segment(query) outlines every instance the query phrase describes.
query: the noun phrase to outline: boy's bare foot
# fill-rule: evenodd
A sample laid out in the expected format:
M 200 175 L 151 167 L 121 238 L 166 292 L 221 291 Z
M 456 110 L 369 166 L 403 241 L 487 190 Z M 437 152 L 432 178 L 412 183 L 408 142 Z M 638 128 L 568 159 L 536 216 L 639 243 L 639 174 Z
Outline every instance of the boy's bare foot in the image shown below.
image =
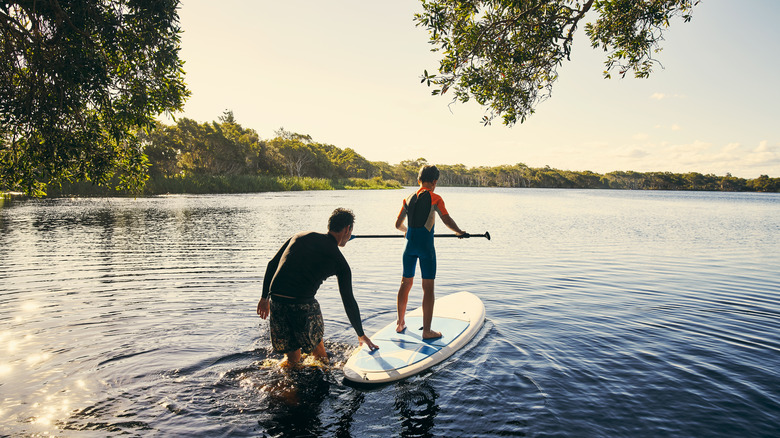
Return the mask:
M 427 330 L 429 331 L 423 331 L 423 339 L 433 339 L 442 338 L 442 333 L 431 330 Z
M 397 333 L 401 333 L 406 329 L 406 325 L 403 323 L 401 323 L 397 325 L 396 331 Z

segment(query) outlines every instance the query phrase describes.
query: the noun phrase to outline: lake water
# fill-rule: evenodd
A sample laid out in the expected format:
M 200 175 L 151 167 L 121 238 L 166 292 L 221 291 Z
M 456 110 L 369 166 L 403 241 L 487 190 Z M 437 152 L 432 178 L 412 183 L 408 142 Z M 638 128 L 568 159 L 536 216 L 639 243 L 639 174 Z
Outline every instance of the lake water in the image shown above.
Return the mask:
M 230 196 L 176 196 L 135 199 L 64 199 L 5 202 L 0 209 L 0 436 L 364 436 L 709 437 L 780 437 L 780 194 L 758 194 L 520 189 L 467 189 L 442 187 L 437 190 L 460 227 L 475 234 L 489 231 L 493 239 L 437 239 L 437 295 L 467 290 L 479 295 L 486 304 L 487 320 L 484 328 L 464 350 L 422 375 L 371 390 L 344 385 L 340 368 L 357 341 L 343 311 L 334 278 L 324 283 L 317 296 L 323 308 L 332 367 L 283 371 L 270 347 L 267 323 L 255 315 L 266 262 L 292 233 L 307 229 L 325 231 L 328 214 L 338 206 L 353 208 L 357 218 L 354 234 L 390 234 L 406 190 L 273 193 Z M 355 292 L 368 334 L 394 319 L 403 239 L 355 239 L 342 249 L 353 270 Z M 422 295 L 418 281 L 410 297 L 410 306 L 417 307 Z

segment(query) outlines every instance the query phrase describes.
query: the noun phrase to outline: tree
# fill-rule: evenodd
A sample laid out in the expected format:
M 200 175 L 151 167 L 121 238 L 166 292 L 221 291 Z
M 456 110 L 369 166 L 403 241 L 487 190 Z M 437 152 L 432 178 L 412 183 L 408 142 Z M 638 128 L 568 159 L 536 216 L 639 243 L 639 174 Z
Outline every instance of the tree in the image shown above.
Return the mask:
M 403 184 L 408 185 L 417 185 L 417 179 L 420 168 L 428 163 L 426 159 L 421 157 L 415 160 L 405 160 L 394 166 L 395 175 L 397 180 Z
M 123 188 L 140 189 L 145 181 L 147 164 L 137 132 L 153 125 L 158 114 L 180 110 L 188 94 L 183 79 L 183 63 L 178 56 L 180 43 L 177 8 L 179 0 L 45 0 L 29 1 L 19 0 L 0 3 L 0 135 L 0 189 L 21 190 L 29 194 L 42 194 L 49 182 L 84 180 L 99 184 L 116 183 Z
M 498 115 L 507 126 L 524 121 L 533 112 L 536 105 L 550 96 L 553 84 L 558 77 L 558 67 L 569 58 L 575 32 L 587 13 L 594 12 L 597 20 L 584 26 L 593 48 L 602 48 L 607 54 L 605 77 L 609 77 L 615 68 L 621 76 L 632 70 L 636 77 L 648 77 L 655 62 L 653 55 L 660 50 L 659 45 L 672 17 L 681 16 L 687 23 L 691 18 L 690 11 L 701 0 L 591 0 L 583 1 L 561 0 L 422 0 L 424 12 L 414 15 L 417 25 L 427 28 L 434 51 L 442 53 L 437 75 L 424 72 L 422 82 L 434 87 L 432 94 L 443 95 L 452 89 L 453 101 L 467 102 L 471 99 L 488 108 L 482 122 L 487 125 Z
M 308 165 L 315 161 L 316 156 L 309 144 L 300 141 L 296 139 L 285 139 L 280 136 L 270 141 L 271 146 L 275 148 L 280 153 L 284 160 L 284 164 L 288 171 L 290 176 L 296 176 L 300 177 L 304 176 Z
M 343 150 L 334 147 L 334 153 L 332 153 L 330 158 L 333 164 L 337 167 L 340 172 L 340 176 L 358 178 L 369 178 L 373 177 L 376 170 L 375 166 L 370 162 L 351 148 L 347 148 Z
M 154 129 L 148 131 L 140 134 L 139 136 L 144 146 L 144 154 L 148 157 L 150 164 L 147 171 L 150 176 L 166 176 L 177 175 L 183 170 L 179 163 L 182 153 L 183 147 L 180 140 L 180 130 L 175 126 L 166 126 L 158 122 Z
M 747 187 L 755 191 L 764 192 L 780 192 L 780 178 L 771 178 L 766 175 L 760 175 L 758 179 L 750 180 L 747 183 Z
M 187 173 L 206 175 L 222 175 L 253 174 L 258 172 L 266 165 L 267 156 L 256 132 L 251 129 L 245 129 L 236 122 L 232 112 L 228 111 L 218 119 L 222 122 L 200 123 L 188 118 L 179 119 L 175 127 L 158 126 L 157 130 L 149 137 L 153 140 L 146 146 L 145 152 L 150 158 L 160 150 L 173 150 L 177 151 L 179 169 Z M 157 163 L 153 163 L 150 173 L 154 172 Z

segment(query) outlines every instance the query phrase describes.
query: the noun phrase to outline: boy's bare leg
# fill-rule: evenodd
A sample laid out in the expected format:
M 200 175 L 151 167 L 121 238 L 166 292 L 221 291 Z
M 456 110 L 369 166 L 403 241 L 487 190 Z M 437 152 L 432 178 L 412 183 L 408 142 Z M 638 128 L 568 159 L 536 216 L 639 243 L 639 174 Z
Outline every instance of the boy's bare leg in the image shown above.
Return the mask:
M 422 304 L 423 312 L 423 339 L 433 339 L 442 337 L 442 333 L 431 330 L 432 319 L 433 315 L 435 298 L 434 293 L 434 279 L 422 279 L 423 295 L 423 300 Z
M 400 333 L 404 331 L 406 327 L 405 322 L 405 314 L 408 302 L 408 296 L 413 284 L 413 278 L 402 277 L 402 281 L 399 290 L 397 300 L 397 309 L 398 315 L 396 332 Z

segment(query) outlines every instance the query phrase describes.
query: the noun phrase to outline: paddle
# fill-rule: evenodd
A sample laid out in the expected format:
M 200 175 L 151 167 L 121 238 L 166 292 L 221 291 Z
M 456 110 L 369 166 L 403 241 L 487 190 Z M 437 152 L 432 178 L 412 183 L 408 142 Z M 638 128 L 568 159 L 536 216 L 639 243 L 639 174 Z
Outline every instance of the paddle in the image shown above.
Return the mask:
M 490 235 L 487 231 L 483 234 L 466 234 L 462 236 L 459 236 L 455 234 L 435 234 L 434 237 L 439 238 L 443 237 L 446 238 L 453 237 L 457 238 L 484 237 L 488 240 L 492 239 Z M 352 235 L 350 240 L 357 238 L 402 238 L 406 236 L 403 234 L 393 234 L 391 235 Z

